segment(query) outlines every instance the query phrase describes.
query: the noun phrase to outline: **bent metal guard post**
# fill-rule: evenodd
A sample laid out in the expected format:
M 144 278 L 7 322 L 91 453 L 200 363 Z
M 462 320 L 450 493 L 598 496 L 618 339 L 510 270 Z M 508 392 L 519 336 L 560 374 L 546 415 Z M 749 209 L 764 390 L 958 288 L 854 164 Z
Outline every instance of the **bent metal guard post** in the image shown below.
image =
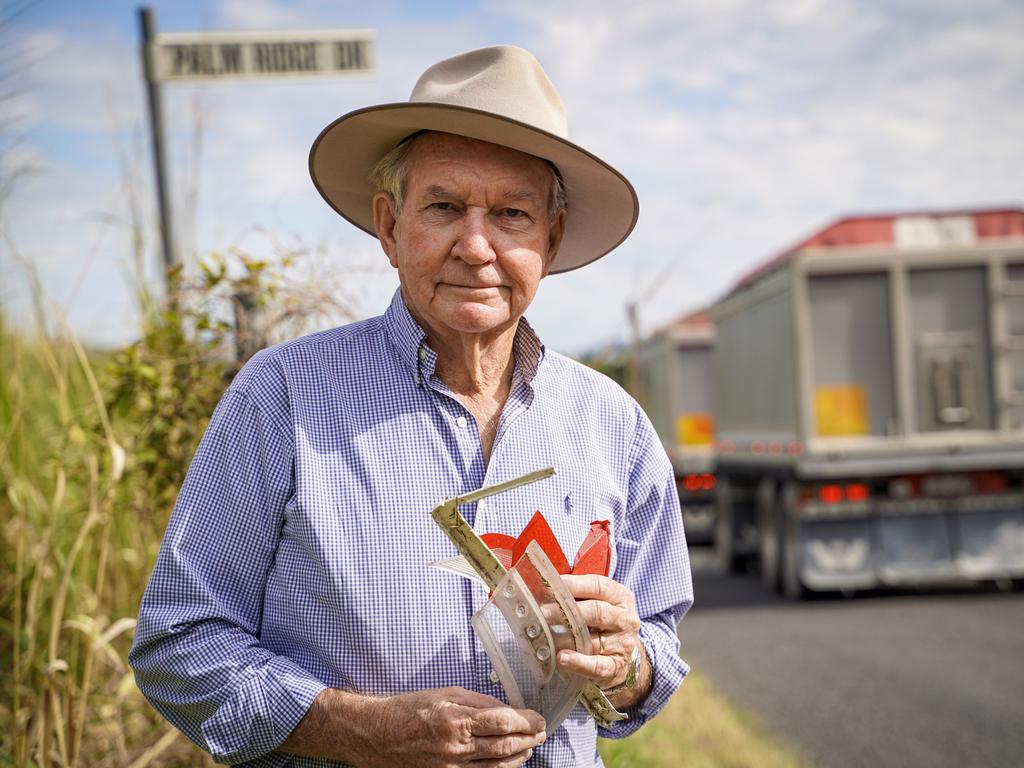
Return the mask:
M 556 472 L 552 466 L 447 500 L 435 508 L 431 513 L 434 520 L 491 590 L 495 588 L 505 574 L 506 569 L 461 514 L 458 509 L 460 505 L 469 503 L 553 476 Z M 588 682 L 580 696 L 580 701 L 601 727 L 608 727 L 614 722 L 627 719 L 627 715 L 616 710 L 607 697 L 593 682 Z

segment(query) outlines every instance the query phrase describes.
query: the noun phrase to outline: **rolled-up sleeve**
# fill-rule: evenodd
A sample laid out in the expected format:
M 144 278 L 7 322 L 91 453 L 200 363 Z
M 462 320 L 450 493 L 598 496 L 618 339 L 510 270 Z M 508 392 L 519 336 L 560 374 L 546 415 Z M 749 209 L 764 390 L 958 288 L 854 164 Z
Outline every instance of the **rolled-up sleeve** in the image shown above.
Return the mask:
M 287 502 L 292 493 L 294 447 L 285 428 L 271 422 L 243 391 L 229 390 L 221 401 L 192 462 L 167 529 L 151 579 L 143 597 L 135 638 L 129 657 L 140 690 L 160 713 L 218 761 L 232 764 L 253 760 L 275 750 L 288 736 L 326 685 L 294 662 L 261 646 L 259 640 L 265 586 L 276 555 Z
M 629 587 L 636 596 L 638 612 L 641 620 L 640 637 L 653 668 L 652 688 L 647 697 L 628 712 L 629 718 L 598 731 L 605 738 L 622 738 L 632 734 L 663 709 L 682 682 L 689 669 L 679 655 L 678 623 L 693 604 L 693 593 L 688 553 L 672 467 L 647 417 L 637 408 L 637 425 L 630 451 L 629 501 L 624 525 L 616 537 L 617 557 L 614 578 Z

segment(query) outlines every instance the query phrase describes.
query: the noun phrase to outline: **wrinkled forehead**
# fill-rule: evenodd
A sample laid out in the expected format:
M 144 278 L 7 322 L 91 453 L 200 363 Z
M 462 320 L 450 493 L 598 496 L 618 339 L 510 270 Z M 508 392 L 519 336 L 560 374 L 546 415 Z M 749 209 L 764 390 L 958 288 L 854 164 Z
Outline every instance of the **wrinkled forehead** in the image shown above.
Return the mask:
M 430 184 L 429 178 L 436 175 L 461 172 L 477 173 L 485 177 L 501 176 L 507 178 L 514 178 L 523 183 L 534 184 L 546 192 L 550 188 L 553 165 L 547 160 L 515 149 L 484 141 L 454 134 L 431 131 L 423 131 L 410 138 L 413 143 L 409 151 L 407 168 L 410 177 Z

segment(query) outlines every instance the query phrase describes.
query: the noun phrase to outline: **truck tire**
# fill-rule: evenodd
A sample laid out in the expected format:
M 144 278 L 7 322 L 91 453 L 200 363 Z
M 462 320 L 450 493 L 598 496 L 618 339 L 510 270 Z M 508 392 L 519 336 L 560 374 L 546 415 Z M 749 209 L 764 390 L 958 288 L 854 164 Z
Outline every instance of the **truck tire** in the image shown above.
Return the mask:
M 800 578 L 800 524 L 789 510 L 784 510 L 782 524 L 784 534 L 781 538 L 782 548 L 780 563 L 781 569 L 780 578 L 783 596 L 789 600 L 806 600 L 809 593 Z
M 764 586 L 773 591 L 781 590 L 781 580 L 780 573 L 782 528 L 781 493 L 777 482 L 770 478 L 763 478 L 758 486 L 756 501 L 759 532 L 759 558 L 761 581 Z
M 734 545 L 735 541 L 734 523 L 732 507 L 732 485 L 728 477 L 723 476 L 718 478 L 716 486 L 716 499 L 717 517 L 714 538 L 715 553 L 718 566 L 720 572 L 726 574 L 737 573 L 740 569 L 740 560 L 736 554 Z
M 803 601 L 809 596 L 809 592 L 802 582 L 800 576 L 799 557 L 801 550 L 800 525 L 796 515 L 796 502 L 798 489 L 795 483 L 787 482 L 780 493 L 779 514 L 780 571 L 779 578 L 782 593 L 788 600 Z

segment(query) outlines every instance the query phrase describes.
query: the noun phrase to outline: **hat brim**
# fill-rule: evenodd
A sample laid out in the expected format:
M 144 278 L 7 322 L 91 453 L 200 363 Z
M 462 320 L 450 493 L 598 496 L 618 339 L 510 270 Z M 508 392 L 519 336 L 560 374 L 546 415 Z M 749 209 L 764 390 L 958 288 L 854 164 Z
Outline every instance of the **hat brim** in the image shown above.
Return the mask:
M 524 123 L 489 112 L 446 104 L 417 102 L 404 102 L 375 106 L 348 113 L 327 126 L 316 139 L 310 151 L 309 168 L 314 185 L 331 207 L 354 225 L 376 237 L 373 220 L 371 172 L 378 160 L 407 136 L 419 130 L 441 131 L 498 144 L 549 160 L 559 169 L 567 188 L 569 204 L 564 239 L 550 271 L 556 273 L 577 269 L 607 254 L 625 240 L 636 224 L 640 206 L 634 189 L 625 177 L 605 162 L 567 140 Z

